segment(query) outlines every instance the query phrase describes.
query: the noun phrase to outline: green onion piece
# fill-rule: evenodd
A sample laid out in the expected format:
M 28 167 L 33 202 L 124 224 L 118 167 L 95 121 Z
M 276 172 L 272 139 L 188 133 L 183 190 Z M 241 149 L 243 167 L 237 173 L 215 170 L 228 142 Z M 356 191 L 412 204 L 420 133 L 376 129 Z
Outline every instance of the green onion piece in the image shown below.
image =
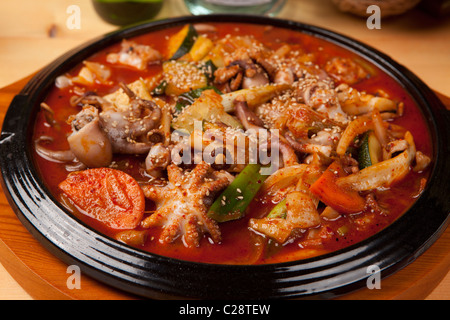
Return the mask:
M 222 222 L 239 219 L 245 215 L 245 211 L 250 203 L 254 199 L 262 184 L 268 176 L 266 175 L 262 175 L 260 171 L 262 165 L 256 164 L 248 164 L 235 178 L 231 184 L 224 190 L 211 206 L 207 214 L 209 217 L 218 222 Z
M 375 164 L 379 162 L 381 157 L 381 145 L 372 130 L 365 132 L 362 138 L 361 146 L 359 148 L 358 153 L 358 157 L 359 169 L 361 170 Z

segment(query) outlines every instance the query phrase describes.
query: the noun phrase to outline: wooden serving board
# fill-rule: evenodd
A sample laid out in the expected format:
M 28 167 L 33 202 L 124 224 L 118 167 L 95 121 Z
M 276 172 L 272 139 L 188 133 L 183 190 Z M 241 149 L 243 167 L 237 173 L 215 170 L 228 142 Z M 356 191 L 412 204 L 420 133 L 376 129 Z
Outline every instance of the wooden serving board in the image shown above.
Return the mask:
M 72 274 L 67 265 L 55 257 L 42 246 L 25 228 L 20 222 L 11 208 L 3 192 L 0 188 L 0 261 L 13 278 L 35 299 L 49 299 L 53 300 L 64 299 L 91 300 L 95 299 L 108 300 L 127 300 L 140 298 L 110 287 L 87 276 L 81 274 L 80 288 L 69 289 L 68 282 L 69 278 Z M 381 289 L 362 289 L 339 298 L 340 299 L 364 299 L 368 300 L 407 299 L 423 299 L 427 298 L 450 300 L 450 228 L 447 228 L 443 235 L 423 254 L 411 264 L 387 278 L 381 281 Z M 33 76 L 33 75 L 0 89 L 0 125 L 2 124 L 8 107 L 13 98 Z M 450 110 L 450 98 L 438 93 L 439 97 Z

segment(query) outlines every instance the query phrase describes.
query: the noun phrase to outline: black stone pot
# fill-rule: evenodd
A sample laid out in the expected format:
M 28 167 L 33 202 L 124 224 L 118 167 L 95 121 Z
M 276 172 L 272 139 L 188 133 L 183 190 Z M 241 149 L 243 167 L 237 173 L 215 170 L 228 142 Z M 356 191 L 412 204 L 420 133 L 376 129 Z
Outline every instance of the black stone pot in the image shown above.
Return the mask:
M 366 286 L 367 278 L 372 275 L 367 268 L 373 264 L 381 269 L 381 277 L 386 277 L 409 264 L 433 244 L 447 227 L 450 208 L 450 164 L 446 157 L 449 153 L 449 114 L 439 99 L 424 83 L 408 70 L 387 56 L 364 44 L 342 35 L 317 27 L 296 22 L 265 17 L 236 15 L 210 15 L 208 16 L 182 17 L 136 25 L 107 34 L 65 54 L 38 73 L 13 100 L 5 117 L 0 140 L 0 162 L 3 188 L 11 205 L 19 219 L 32 235 L 53 254 L 69 265 L 79 265 L 82 273 L 114 287 L 143 297 L 159 299 L 185 298 L 202 299 L 243 299 L 332 298 Z M 434 151 L 430 179 L 422 195 L 408 211 L 391 225 L 366 240 L 336 252 L 309 259 L 285 263 L 253 266 L 204 264 L 182 261 L 144 252 L 102 235 L 69 214 L 46 189 L 36 170 L 31 154 L 33 123 L 41 102 L 57 77 L 72 68 L 97 51 L 126 38 L 178 25 L 198 22 L 245 22 L 268 25 L 293 29 L 325 39 L 354 52 L 377 65 L 400 83 L 411 95 L 421 109 L 430 128 Z

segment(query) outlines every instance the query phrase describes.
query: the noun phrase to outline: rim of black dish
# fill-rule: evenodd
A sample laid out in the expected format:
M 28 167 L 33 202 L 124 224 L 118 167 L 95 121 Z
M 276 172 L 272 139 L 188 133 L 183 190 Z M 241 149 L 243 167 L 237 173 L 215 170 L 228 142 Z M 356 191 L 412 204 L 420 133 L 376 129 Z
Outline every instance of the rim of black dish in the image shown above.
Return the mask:
M 161 299 L 176 298 L 222 299 L 261 299 L 311 297 L 331 298 L 364 287 L 369 276 L 367 267 L 374 264 L 380 268 L 382 277 L 386 277 L 413 261 L 441 235 L 448 223 L 450 204 L 448 198 L 450 164 L 444 157 L 450 146 L 444 143 L 449 139 L 450 133 L 444 129 L 449 118 L 448 113 L 436 95 L 419 79 L 407 69 L 380 52 L 358 41 L 325 29 L 293 21 L 250 15 L 210 15 L 173 18 L 127 27 L 93 40 L 63 55 L 38 73 L 13 100 L 5 118 L 0 143 L 0 161 L 3 187 L 10 203 L 19 219 L 35 238 L 53 254 L 68 264 L 80 266 L 82 273 L 114 287 L 144 297 Z M 67 71 L 98 50 L 129 37 L 187 23 L 198 22 L 242 22 L 256 24 L 265 24 L 297 30 L 329 41 L 354 52 L 378 66 L 401 84 L 421 108 L 428 124 L 434 147 L 434 164 L 426 189 L 410 209 L 392 224 L 370 238 L 341 250 L 314 258 L 277 264 L 259 265 L 218 265 L 183 261 L 157 255 L 136 249 L 100 234 L 74 217 L 50 194 L 41 180 L 32 159 L 30 143 L 38 102 L 44 97 L 57 76 Z

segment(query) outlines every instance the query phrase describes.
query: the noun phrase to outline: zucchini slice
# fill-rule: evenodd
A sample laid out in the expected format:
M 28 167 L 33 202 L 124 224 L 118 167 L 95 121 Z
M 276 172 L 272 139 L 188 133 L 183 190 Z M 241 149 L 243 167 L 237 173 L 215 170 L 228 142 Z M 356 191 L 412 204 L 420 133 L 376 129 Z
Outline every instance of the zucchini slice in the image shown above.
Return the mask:
M 198 36 L 197 32 L 192 24 L 187 24 L 177 33 L 170 38 L 168 44 L 168 55 L 171 60 L 176 60 L 182 57 L 190 51 Z
M 382 155 L 381 145 L 373 132 L 374 131 L 367 131 L 363 136 L 361 145 L 359 148 L 358 158 L 359 166 L 360 170 L 380 162 Z

